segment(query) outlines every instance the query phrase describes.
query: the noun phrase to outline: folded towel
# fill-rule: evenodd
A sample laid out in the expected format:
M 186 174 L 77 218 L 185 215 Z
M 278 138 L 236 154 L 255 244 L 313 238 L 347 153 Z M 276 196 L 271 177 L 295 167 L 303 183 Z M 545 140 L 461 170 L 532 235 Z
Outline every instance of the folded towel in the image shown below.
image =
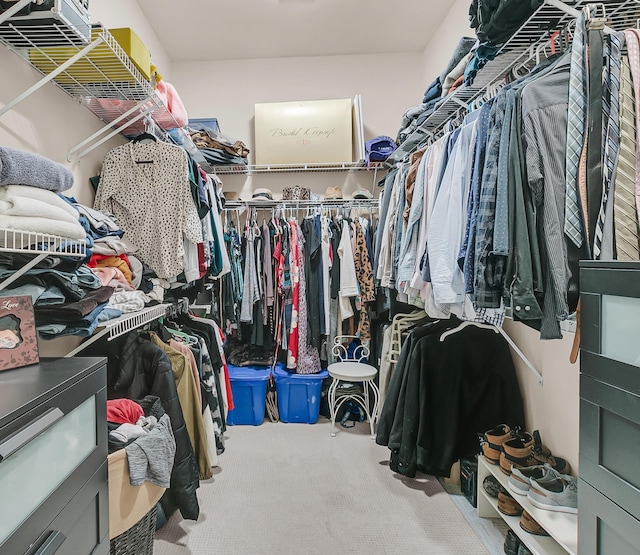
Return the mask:
M 40 155 L 7 147 L 0 147 L 0 185 L 12 185 L 16 184 L 27 185 L 57 192 L 65 191 L 73 187 L 73 175 L 69 169 L 60 164 Z
M 38 217 L 70 223 L 78 223 L 78 217 L 75 218 L 65 211 L 55 206 L 36 200 L 30 199 L 23 197 L 13 197 L 8 201 L 0 199 L 0 216 L 4 215 L 30 217 Z
M 79 217 L 79 213 L 77 209 L 64 200 L 56 194 L 50 191 L 23 185 L 9 185 L 0 188 L 0 200 L 8 202 L 13 202 L 17 199 L 27 199 L 37 201 L 41 203 L 45 203 L 65 212 L 72 218 L 72 221 L 78 221 Z M 41 216 L 34 209 L 34 212 L 27 215 Z
M 86 239 L 86 232 L 82 226 L 78 223 L 71 223 L 47 218 L 20 216 L 1 215 L 0 218 L 0 228 L 23 231 L 40 233 L 64 237 L 71 239 Z

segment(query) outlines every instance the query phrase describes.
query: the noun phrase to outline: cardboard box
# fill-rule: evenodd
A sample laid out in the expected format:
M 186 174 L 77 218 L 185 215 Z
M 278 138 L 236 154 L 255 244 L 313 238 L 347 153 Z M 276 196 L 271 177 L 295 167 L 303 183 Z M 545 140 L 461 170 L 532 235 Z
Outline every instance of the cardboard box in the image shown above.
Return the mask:
M 30 296 L 13 296 L 11 297 L 0 297 L 0 371 L 38 363 L 39 359 L 32 300 Z
M 255 105 L 255 147 L 256 165 L 270 164 L 341 163 L 353 162 L 353 116 L 352 99 L 338 99 L 336 100 L 305 101 L 270 103 L 259 103 Z

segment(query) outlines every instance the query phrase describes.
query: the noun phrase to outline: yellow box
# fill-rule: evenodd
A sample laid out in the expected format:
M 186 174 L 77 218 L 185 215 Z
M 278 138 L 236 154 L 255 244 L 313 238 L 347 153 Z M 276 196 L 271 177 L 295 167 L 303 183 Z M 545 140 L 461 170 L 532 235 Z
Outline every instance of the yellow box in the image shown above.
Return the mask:
M 255 147 L 256 165 L 268 164 L 335 163 L 352 162 L 353 157 L 352 146 L 353 142 L 352 99 L 262 103 L 255 104 Z
M 135 79 L 124 63 L 116 56 L 112 48 L 108 44 L 104 43 L 94 48 L 90 53 L 73 64 L 64 72 L 54 79 L 62 84 L 69 84 L 76 81 L 80 83 L 125 82 L 133 82 Z M 145 80 L 149 80 L 151 76 L 151 64 L 149 51 L 140 38 L 129 28 L 110 29 L 109 32 L 124 51 L 133 64 L 140 72 Z M 30 55 L 31 63 L 47 74 L 76 54 L 81 48 L 69 47 L 48 47 L 37 50 L 31 50 Z M 92 40 L 97 39 L 100 33 L 100 29 L 93 29 L 92 34 Z

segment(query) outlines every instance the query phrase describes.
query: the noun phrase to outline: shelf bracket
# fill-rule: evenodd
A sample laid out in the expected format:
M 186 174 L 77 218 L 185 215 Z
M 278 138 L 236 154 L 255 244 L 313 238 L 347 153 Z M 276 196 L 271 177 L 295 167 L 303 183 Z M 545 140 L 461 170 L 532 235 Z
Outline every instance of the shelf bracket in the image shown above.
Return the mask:
M 4 106 L 0 110 L 0 117 L 45 85 L 57 77 L 61 73 L 65 71 L 72 65 L 90 52 L 103 42 L 102 35 L 86 46 L 54 70 L 45 76 L 15 99 Z
M 18 269 L 9 277 L 0 284 L 0 290 L 4 289 L 20 277 L 29 270 L 35 266 L 45 258 L 53 253 L 42 253 L 39 254 L 23 266 Z
M 73 154 L 92 141 L 97 138 L 110 128 L 111 128 L 140 109 L 149 102 L 149 98 L 145 100 L 141 101 L 132 108 L 117 118 L 108 125 L 105 126 L 77 145 L 69 150 L 67 154 L 67 159 L 70 163 L 72 154 Z M 130 125 L 131 121 L 127 121 L 127 125 Z
M 94 143 L 89 147 L 78 154 L 78 159 L 80 159 L 93 150 L 134 123 L 147 115 L 157 108 L 157 106 L 153 105 L 144 110 L 135 117 L 116 128 L 110 133 L 105 136 L 98 141 Z M 99 136 L 105 129 L 112 128 L 111 124 L 107 124 L 98 134 Z M 85 143 L 89 141 L 88 139 Z
M 544 385 L 544 380 L 542 375 L 529 360 L 504 330 L 502 327 L 496 327 L 514 351 L 529 369 L 536 377 L 540 386 Z

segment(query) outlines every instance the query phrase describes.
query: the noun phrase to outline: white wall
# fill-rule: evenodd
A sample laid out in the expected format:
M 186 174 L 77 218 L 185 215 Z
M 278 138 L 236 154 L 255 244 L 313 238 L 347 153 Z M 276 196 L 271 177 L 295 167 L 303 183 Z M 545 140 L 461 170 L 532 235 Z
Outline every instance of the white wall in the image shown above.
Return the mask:
M 449 12 L 437 30 L 430 39 L 423 53 L 422 65 L 425 88 L 443 71 L 460 38 L 464 36 L 475 37 L 474 31 L 469 26 L 468 15 L 470 0 L 457 0 L 452 6 Z
M 172 81 L 180 93 L 190 117 L 217 117 L 223 134 L 245 142 L 253 152 L 253 116 L 255 103 L 266 102 L 351 98 L 356 94 L 362 94 L 365 140 L 380 135 L 396 136 L 404 110 L 418 102 L 422 94 L 421 54 L 364 55 L 242 60 L 207 62 L 183 62 L 173 67 Z M 307 174 L 295 176 L 261 175 L 252 178 L 224 176 L 225 190 L 240 191 L 242 198 L 250 198 L 251 191 L 257 187 L 266 187 L 279 194 L 284 186 L 295 184 L 305 185 L 322 194 L 328 186 L 340 186 L 345 194 L 350 194 L 358 184 L 371 187 L 372 175 L 335 174 Z

